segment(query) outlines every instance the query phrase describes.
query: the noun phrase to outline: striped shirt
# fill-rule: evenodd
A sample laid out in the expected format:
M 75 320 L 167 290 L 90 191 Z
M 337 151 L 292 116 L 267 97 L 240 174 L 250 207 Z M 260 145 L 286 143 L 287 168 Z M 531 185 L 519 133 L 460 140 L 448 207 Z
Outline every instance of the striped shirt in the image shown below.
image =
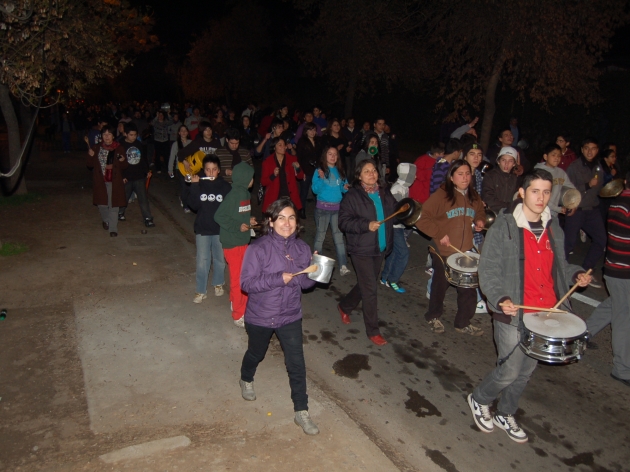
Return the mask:
M 613 201 L 609 209 L 608 216 L 608 235 L 607 250 L 605 262 L 605 272 L 607 276 L 623 279 L 630 279 L 630 190 L 626 189 L 622 194 Z

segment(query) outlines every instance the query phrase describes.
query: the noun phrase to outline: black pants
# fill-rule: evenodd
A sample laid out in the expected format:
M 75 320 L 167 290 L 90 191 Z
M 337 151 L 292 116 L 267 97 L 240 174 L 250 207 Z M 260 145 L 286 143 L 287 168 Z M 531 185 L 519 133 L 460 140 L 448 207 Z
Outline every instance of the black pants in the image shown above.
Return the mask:
M 142 213 L 143 220 L 149 219 L 153 219 L 150 211 L 147 193 L 146 192 L 146 178 L 128 181 L 125 183 L 126 201 L 128 202 L 133 192 L 136 192 L 138 202 Z M 119 207 L 119 215 L 125 215 L 126 207 Z
M 434 270 L 431 288 L 429 308 L 424 318 L 428 321 L 435 318 L 440 318 L 443 313 L 443 304 L 446 292 L 450 284 L 446 278 L 444 265 L 441 258 L 432 252 L 432 266 Z M 457 293 L 457 311 L 454 322 L 454 327 L 461 329 L 468 326 L 475 313 L 477 301 L 477 293 L 476 288 L 470 288 L 456 287 Z
M 357 276 L 357 283 L 346 296 L 342 298 L 339 305 L 345 313 L 350 314 L 358 305 L 362 300 L 362 307 L 367 336 L 370 337 L 381 334 L 378 324 L 377 298 L 378 282 L 383 258 L 382 254 L 378 256 L 363 256 L 351 255 L 351 259 Z
M 188 197 L 190 193 L 190 183 L 186 182 L 185 177 L 178 170 L 177 173 L 180 183 L 180 199 L 182 202 L 184 208 L 188 208 L 187 201 L 188 201 Z
M 299 188 L 300 198 L 302 205 L 302 209 L 306 209 L 307 200 L 310 188 L 311 188 L 313 178 L 312 174 L 311 176 L 305 175 L 305 180 L 298 180 Z
M 306 386 L 306 373 L 303 349 L 302 319 L 278 328 L 268 328 L 245 323 L 245 327 L 248 334 L 248 348 L 243 358 L 241 369 L 241 379 L 246 382 L 253 382 L 258 365 L 264 359 L 272 336 L 275 331 L 284 352 L 285 364 L 288 373 L 292 400 L 294 404 L 294 411 L 308 410 L 308 398 Z
M 164 168 L 168 168 L 168 163 L 170 151 L 170 145 L 169 141 L 162 142 L 158 141 L 155 141 L 155 167 L 156 171 L 160 171 Z

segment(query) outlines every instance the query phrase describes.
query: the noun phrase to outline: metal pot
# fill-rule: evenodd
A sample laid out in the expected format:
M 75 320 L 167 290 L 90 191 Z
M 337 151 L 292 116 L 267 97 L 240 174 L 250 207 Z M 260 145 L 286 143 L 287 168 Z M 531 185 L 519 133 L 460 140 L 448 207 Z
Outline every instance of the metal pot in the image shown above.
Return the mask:
M 572 210 L 578 207 L 581 201 L 581 193 L 577 189 L 563 186 L 561 190 L 560 197 L 559 201 L 563 207 L 569 210 Z
M 486 215 L 486 219 L 484 229 L 487 230 L 495 221 L 497 216 L 495 212 L 489 208 L 486 208 L 485 211 Z
M 396 206 L 397 210 L 405 204 L 409 204 L 410 206 L 409 210 L 397 216 L 399 222 L 407 226 L 414 226 L 416 222 L 420 219 L 422 212 L 422 204 L 410 198 L 403 198 Z
M 484 175 L 488 172 L 494 167 L 491 163 L 487 162 L 482 162 L 478 169 L 482 175 Z
M 326 284 L 329 283 L 334 269 L 335 264 L 335 260 L 319 254 L 313 254 L 312 259 L 312 264 L 316 264 L 318 268 L 316 271 L 307 275 L 309 278 L 318 282 Z
M 615 179 L 610 182 L 603 187 L 602 188 L 599 193 L 599 197 L 608 198 L 616 197 L 622 193 L 624 189 L 624 183 L 623 179 Z

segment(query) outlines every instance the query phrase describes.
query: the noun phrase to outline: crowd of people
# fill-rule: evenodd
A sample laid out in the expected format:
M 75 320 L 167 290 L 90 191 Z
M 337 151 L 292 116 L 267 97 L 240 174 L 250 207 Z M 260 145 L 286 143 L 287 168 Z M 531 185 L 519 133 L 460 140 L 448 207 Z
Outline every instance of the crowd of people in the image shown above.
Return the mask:
M 484 150 L 476 139 L 476 118 L 451 125 L 446 136 L 413 162 L 401 162 L 395 135 L 381 116 L 357 126 L 356 118 L 327 118 L 320 107 L 291 114 L 286 106 L 261 110 L 252 102 L 240 114 L 222 105 L 203 109 L 188 103 L 180 110 L 156 103 L 141 107 L 88 109 L 85 115 L 93 118 L 84 138 L 88 144 L 88 168 L 93 169 L 94 203 L 99 209 L 103 228 L 115 237 L 129 201 L 138 200 L 145 226 L 155 227 L 145 189 L 154 171 L 178 179 L 181 203 L 184 212 L 194 212 L 197 253 L 195 304 L 207 298 L 210 270 L 215 297 L 225 294 L 225 267 L 229 269 L 229 293 L 233 323 L 246 329 L 250 341 L 242 363 L 240 383 L 244 400 L 255 401 L 254 376 L 274 332 L 283 346 L 297 422 L 308 435 L 319 432 L 309 415 L 302 341 L 301 291 L 316 284 L 304 274 L 294 275 L 309 265 L 313 252 L 322 253 L 326 233 L 331 229 L 340 276 L 351 275 L 350 258 L 357 283 L 337 304 L 342 323 L 350 324 L 352 312 L 361 304 L 367 337 L 378 346 L 387 345 L 378 325 L 378 285 L 406 294 L 401 280 L 409 260 L 409 238 L 414 232 L 432 241 L 427 261 L 429 307 L 424 317 L 433 333 L 444 334 L 444 301 L 449 285 L 455 285 L 458 300 L 453 326 L 461 335 L 481 336 L 485 333 L 471 322 L 476 313 L 491 313 L 498 354 L 497 366 L 467 398 L 478 429 L 489 433 L 497 425 L 515 442 L 526 442 L 527 436 L 514 419 L 519 399 L 538 361 L 519 350 L 524 306 L 551 308 L 568 292 L 571 285 L 602 287 L 590 273 L 604 257 L 605 277 L 611 297 L 601 304 L 587 324 L 593 334 L 612 324 L 614 356 L 612 376 L 630 387 L 629 311 L 630 250 L 629 189 L 613 200 L 600 197 L 602 187 L 622 177 L 613 143 L 601 147 L 595 138 L 582 139 L 578 154 L 571 150 L 571 136 L 558 134 L 535 161 L 528 159 L 516 119 L 500 131 L 490 149 Z M 462 253 L 473 263 L 478 284 L 457 283 L 450 277 L 451 259 Z M 311 216 L 316 221 L 313 251 L 300 237 L 300 220 Z M 580 266 L 566 263 L 579 238 L 592 241 Z M 409 207 L 421 216 L 410 224 L 387 217 Z M 568 205 L 563 197 L 568 188 L 579 194 L 579 204 Z M 263 219 L 253 217 L 251 199 L 258 199 Z M 492 416 L 489 405 L 499 396 L 498 410 Z

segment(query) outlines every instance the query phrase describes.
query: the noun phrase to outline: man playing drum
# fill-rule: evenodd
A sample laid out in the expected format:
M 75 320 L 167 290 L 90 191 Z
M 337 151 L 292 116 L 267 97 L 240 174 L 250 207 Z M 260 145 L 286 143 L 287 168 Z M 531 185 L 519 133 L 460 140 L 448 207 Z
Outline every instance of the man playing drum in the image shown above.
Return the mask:
M 519 426 L 513 417 L 518 407 L 518 402 L 537 364 L 537 360 L 526 355 L 519 347 L 522 316 L 515 304 L 549 308 L 554 306 L 559 298 L 568 292 L 570 282 L 576 282 L 583 287 L 587 286 L 591 278 L 580 266 L 567 264 L 564 254 L 564 235 L 556 218 L 552 218 L 548 205 L 552 190 L 553 176 L 545 169 L 535 169 L 524 176 L 519 192 L 520 198 L 507 210 L 502 210 L 487 233 L 478 271 L 481 290 L 487 297 L 489 307 L 493 311 L 494 337 L 498 352 L 497 367 L 487 375 L 468 398 L 474 421 L 482 432 L 491 433 L 496 425 L 503 429 L 514 442 L 521 443 L 527 442 L 528 436 Z M 496 413 L 491 416 L 490 405 L 500 395 Z M 560 307 L 570 308 L 568 300 Z

